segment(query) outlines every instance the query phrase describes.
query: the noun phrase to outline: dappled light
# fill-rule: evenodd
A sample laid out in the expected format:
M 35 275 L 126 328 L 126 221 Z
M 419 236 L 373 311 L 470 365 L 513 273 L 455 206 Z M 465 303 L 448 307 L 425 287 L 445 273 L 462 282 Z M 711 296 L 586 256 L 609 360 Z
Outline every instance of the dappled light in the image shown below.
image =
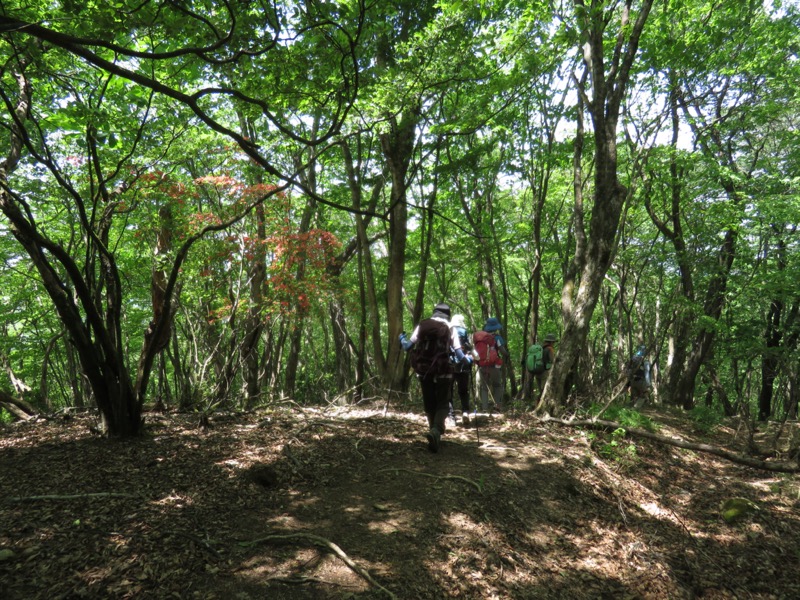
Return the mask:
M 0 561 L 0 571 L 9 600 L 76 596 L 92 598 L 149 596 L 322 598 L 361 597 L 578 598 L 617 597 L 658 598 L 793 595 L 800 591 L 796 578 L 775 568 L 782 557 L 800 549 L 799 482 L 796 474 L 771 477 L 702 452 L 690 452 L 645 440 L 633 442 L 636 453 L 615 458 L 605 453 L 599 441 L 615 439 L 605 434 L 540 422 L 529 414 L 482 416 L 479 443 L 473 428 L 451 427 L 438 454 L 427 452 L 420 415 L 376 408 L 274 411 L 260 414 L 224 415 L 201 428 L 190 415 L 148 415 L 148 440 L 125 444 L 96 437 L 90 432 L 88 415 L 66 422 L 19 423 L 1 430 L 0 483 L 12 493 L 0 505 L 0 550 L 10 550 L 11 558 Z M 720 515 L 722 501 L 744 496 L 759 509 L 739 522 L 727 524 Z M 742 450 L 734 430 L 723 426 L 704 440 L 736 451 Z M 682 435 L 675 413 L 647 413 L 668 432 Z M 745 557 L 760 564 L 745 570 L 736 567 Z

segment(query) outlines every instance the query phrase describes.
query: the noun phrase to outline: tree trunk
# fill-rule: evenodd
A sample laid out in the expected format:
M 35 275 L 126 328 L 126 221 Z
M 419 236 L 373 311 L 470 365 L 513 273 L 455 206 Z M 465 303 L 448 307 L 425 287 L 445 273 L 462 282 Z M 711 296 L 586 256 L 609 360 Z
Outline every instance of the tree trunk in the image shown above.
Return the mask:
M 381 193 L 383 177 L 378 178 L 378 183 L 373 185 L 368 208 L 366 215 L 362 213 L 363 206 L 361 161 L 354 160 L 353 154 L 346 139 L 340 143 L 356 224 L 356 236 L 355 251 L 357 255 L 358 269 L 360 317 L 355 354 L 355 393 L 353 398 L 355 402 L 359 401 L 366 378 L 366 348 L 368 331 L 373 339 L 374 355 L 380 358 L 379 372 L 382 372 L 382 362 L 383 356 L 380 344 L 380 312 L 378 303 L 374 271 L 367 228 Z M 332 323 L 336 334 L 350 341 L 342 314 L 341 323 L 337 320 Z M 342 257 L 337 261 L 340 271 L 346 258 Z
M 574 263 L 580 279 L 570 309 L 565 311 L 565 324 L 557 360 L 549 376 L 537 410 L 559 411 L 566 400 L 569 383 L 574 377 L 588 336 L 591 319 L 598 300 L 602 282 L 614 256 L 621 211 L 629 191 L 618 181 L 616 136 L 621 104 L 626 91 L 632 65 L 638 50 L 640 36 L 652 6 L 652 0 L 644 0 L 632 23 L 628 5 L 620 13 L 620 29 L 617 40 L 618 45 L 607 70 L 604 39 L 607 27 L 613 20 L 600 9 L 587 9 L 583 0 L 575 0 L 577 17 L 585 42 L 583 52 L 585 68 L 591 77 L 591 99 L 587 94 L 584 86 L 577 80 L 579 94 L 590 115 L 594 133 L 594 184 L 589 231 L 584 252 L 577 248 Z M 564 295 L 572 292 L 572 281 L 565 281 Z M 575 181 L 575 187 L 582 185 L 582 181 Z
M 767 421 L 772 414 L 772 403 L 774 384 L 777 374 L 779 361 L 777 354 L 780 344 L 781 334 L 780 325 L 783 303 L 779 300 L 773 300 L 767 319 L 766 348 L 761 360 L 761 387 L 759 395 L 759 412 L 758 417 L 759 421 Z
M 16 416 L 22 420 L 27 420 L 38 413 L 35 408 L 20 398 L 16 398 L 10 394 L 0 390 L 0 406 Z
M 23 210 L 18 198 L 8 187 L 7 174 L 16 169 L 27 134 L 20 127 L 30 115 L 30 88 L 24 76 L 24 65 L 20 64 L 20 71 L 16 73 L 20 91 L 16 108 L 17 119 L 11 129 L 9 152 L 0 165 L 0 209 L 8 220 L 11 232 L 29 256 L 55 309 L 67 331 L 101 414 L 101 421 L 110 436 L 125 437 L 136 435 L 141 431 L 142 398 L 135 393 L 124 359 L 124 348 L 120 333 L 121 297 L 119 293 L 120 284 L 113 258 L 102 241 L 104 231 L 108 232 L 107 213 L 100 218 L 100 236 L 85 219 L 80 223 L 91 246 L 89 264 L 96 256 L 95 252 L 101 255 L 101 277 L 106 286 L 106 306 L 104 311 L 98 305 L 101 301 L 97 290 L 81 271 L 79 267 L 62 245 L 47 238 L 29 213 Z M 76 191 L 73 196 L 77 202 L 83 202 Z M 71 287 L 61 281 L 63 272 Z M 91 129 L 87 134 L 87 140 L 92 141 Z
M 242 340 L 241 353 L 244 363 L 243 374 L 246 390 L 246 407 L 249 411 L 261 402 L 260 370 L 260 353 L 259 348 L 263 330 L 262 313 L 264 302 L 263 289 L 266 279 L 266 259 L 264 250 L 266 237 L 265 213 L 263 204 L 259 204 L 256 208 L 255 214 L 256 222 L 256 246 L 253 250 L 253 259 L 249 267 L 249 288 L 250 302 L 245 320 L 245 330 Z
M 416 128 L 419 117 L 419 108 L 403 112 L 400 122 L 392 118 L 391 132 L 380 136 L 383 151 L 391 177 L 391 186 L 389 218 L 389 240 L 388 273 L 386 287 L 387 352 L 385 363 L 381 351 L 376 356 L 376 363 L 382 371 L 384 384 L 390 394 L 403 391 L 405 383 L 404 354 L 397 340 L 403 328 L 403 287 L 405 270 L 408 214 L 406 177 L 414 148 Z M 380 338 L 373 342 L 380 345 Z

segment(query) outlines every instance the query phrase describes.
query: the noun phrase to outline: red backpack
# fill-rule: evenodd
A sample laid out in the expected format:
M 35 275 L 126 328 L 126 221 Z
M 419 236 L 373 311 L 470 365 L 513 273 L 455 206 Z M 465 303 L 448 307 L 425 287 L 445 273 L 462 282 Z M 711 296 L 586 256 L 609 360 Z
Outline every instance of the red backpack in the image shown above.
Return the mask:
M 473 333 L 474 348 L 478 354 L 478 366 L 492 366 L 502 364 L 502 360 L 498 353 L 496 341 L 494 334 L 483 330 Z

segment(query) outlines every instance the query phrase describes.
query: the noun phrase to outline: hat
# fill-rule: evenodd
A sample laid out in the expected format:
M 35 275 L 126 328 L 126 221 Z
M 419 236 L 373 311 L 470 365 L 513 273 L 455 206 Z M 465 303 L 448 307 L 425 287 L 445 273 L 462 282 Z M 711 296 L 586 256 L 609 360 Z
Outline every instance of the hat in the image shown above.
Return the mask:
M 448 304 L 444 303 L 438 303 L 434 308 L 434 312 L 439 312 L 444 314 L 448 317 L 450 317 L 451 312 L 450 307 Z
M 488 332 L 492 332 L 497 331 L 502 329 L 502 325 L 500 323 L 497 318 L 491 317 L 487 319 L 483 329 Z
M 465 323 L 464 316 L 461 314 L 455 314 L 451 319 L 451 326 L 465 328 Z
M 549 342 L 553 343 L 557 341 L 557 336 L 553 333 L 548 333 L 544 339 L 544 342 Z

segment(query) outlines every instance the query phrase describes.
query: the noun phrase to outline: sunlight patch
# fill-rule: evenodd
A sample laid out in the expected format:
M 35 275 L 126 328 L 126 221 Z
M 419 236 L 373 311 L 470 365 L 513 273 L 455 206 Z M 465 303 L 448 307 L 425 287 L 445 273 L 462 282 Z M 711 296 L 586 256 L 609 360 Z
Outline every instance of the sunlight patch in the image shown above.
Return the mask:
M 670 512 L 665 510 L 659 505 L 653 502 L 639 503 L 640 508 L 646 513 L 654 517 L 659 518 L 667 518 L 670 516 Z
M 193 501 L 191 497 L 187 495 L 178 494 L 173 490 L 170 494 L 159 500 L 153 501 L 153 504 L 177 508 L 181 508 L 189 506 L 193 504 Z

